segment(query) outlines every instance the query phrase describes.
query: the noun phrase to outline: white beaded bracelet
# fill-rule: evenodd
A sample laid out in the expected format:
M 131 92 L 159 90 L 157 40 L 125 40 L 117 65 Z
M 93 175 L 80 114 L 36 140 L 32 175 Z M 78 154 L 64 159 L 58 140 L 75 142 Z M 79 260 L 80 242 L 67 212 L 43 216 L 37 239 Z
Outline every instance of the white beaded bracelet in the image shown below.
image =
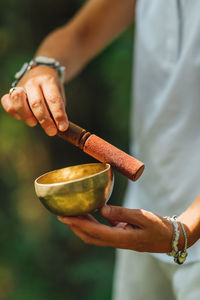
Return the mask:
M 184 227 L 181 221 L 178 220 L 178 221 L 180 224 L 184 237 L 185 241 L 184 246 L 184 250 L 182 250 L 178 252 L 178 256 L 174 259 L 177 264 L 182 264 L 184 263 L 186 259 L 188 254 L 187 251 L 187 243 L 188 245 L 187 235 Z
M 174 230 L 173 234 L 172 243 L 172 251 L 169 253 L 166 254 L 174 257 L 174 262 L 178 264 L 182 264 L 185 262 L 187 255 L 188 255 L 186 250 L 187 248 L 187 235 L 184 227 L 181 221 L 177 220 L 177 216 L 172 216 L 174 217 L 164 217 L 168 220 L 172 222 Z M 180 225 L 184 236 L 185 241 L 184 250 L 179 251 L 178 248 L 178 244 L 180 233 L 178 226 L 178 221 Z
M 13 87 L 11 88 L 16 87 L 16 86 L 21 78 L 31 69 L 36 66 L 41 65 L 48 66 L 53 68 L 57 70 L 58 73 L 60 78 L 61 78 L 62 82 L 64 82 L 65 74 L 65 67 L 60 65 L 60 63 L 53 58 L 46 57 L 42 56 L 37 56 L 29 62 L 25 62 L 19 71 L 15 74 L 15 78 L 14 82 L 12 82 L 11 86 Z
M 164 217 L 168 220 L 172 222 L 174 231 L 173 233 L 172 244 L 172 250 L 169 254 L 168 252 L 167 255 L 172 256 L 175 258 L 178 252 L 178 242 L 180 234 L 180 232 L 178 228 L 178 224 L 176 220 L 176 216 L 172 216 L 174 217 Z

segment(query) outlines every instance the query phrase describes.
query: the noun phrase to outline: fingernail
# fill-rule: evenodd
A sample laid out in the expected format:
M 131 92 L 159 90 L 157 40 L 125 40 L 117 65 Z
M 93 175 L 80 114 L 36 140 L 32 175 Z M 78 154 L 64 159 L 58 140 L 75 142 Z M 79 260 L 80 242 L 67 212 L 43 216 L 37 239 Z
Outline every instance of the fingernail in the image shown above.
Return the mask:
M 31 118 L 30 118 L 26 120 L 27 125 L 32 127 L 36 125 L 37 123 L 37 121 Z
M 64 121 L 60 122 L 59 121 L 59 126 L 58 127 L 60 131 L 64 131 L 67 130 L 68 126 L 68 123 Z
M 21 120 L 22 119 L 20 115 L 17 113 L 15 113 L 14 116 L 17 120 Z
M 46 129 L 46 133 L 50 136 L 52 136 L 56 135 L 57 131 L 55 127 L 49 127 Z
M 109 215 L 111 210 L 110 206 L 108 205 L 106 205 L 102 207 L 101 212 L 105 215 Z
M 59 216 L 58 217 L 57 216 L 58 220 L 66 224 L 71 225 L 71 223 L 68 218 Z

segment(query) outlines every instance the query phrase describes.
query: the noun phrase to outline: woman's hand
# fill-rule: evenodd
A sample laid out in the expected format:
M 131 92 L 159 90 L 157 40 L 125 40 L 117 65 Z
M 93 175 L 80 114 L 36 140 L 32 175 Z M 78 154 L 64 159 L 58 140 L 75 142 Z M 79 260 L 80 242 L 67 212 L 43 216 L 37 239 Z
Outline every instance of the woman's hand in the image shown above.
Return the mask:
M 121 207 L 111 206 L 106 205 L 101 210 L 102 216 L 108 220 L 114 226 L 107 226 L 100 223 L 90 215 L 78 217 L 58 217 L 59 220 L 65 224 L 79 237 L 86 243 L 101 246 L 110 246 L 116 248 L 128 249 L 142 252 L 167 253 L 171 251 L 172 249 L 173 226 L 170 221 L 162 217 L 147 211 L 138 209 L 129 209 Z M 179 239 L 179 249 L 183 249 L 184 245 L 184 238 L 182 232 Z
M 27 72 L 19 82 L 17 86 L 25 88 L 23 89 L 16 89 L 10 94 L 12 95 L 7 94 L 2 97 L 1 102 L 6 112 L 7 112 L 17 120 L 24 120 L 27 125 L 32 127 L 37 125 L 38 122 L 48 135 L 52 136 L 56 135 L 58 128 L 61 132 L 67 130 L 68 126 L 68 119 L 65 110 L 65 99 L 64 88 L 56 70 L 47 66 L 36 66 Z

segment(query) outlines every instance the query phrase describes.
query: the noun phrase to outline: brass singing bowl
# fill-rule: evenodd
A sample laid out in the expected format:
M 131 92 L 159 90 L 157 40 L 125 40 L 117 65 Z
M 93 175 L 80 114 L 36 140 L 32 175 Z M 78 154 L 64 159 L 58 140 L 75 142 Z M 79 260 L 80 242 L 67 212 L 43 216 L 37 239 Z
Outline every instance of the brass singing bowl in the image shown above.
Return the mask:
M 73 166 L 49 172 L 39 177 L 35 181 L 35 190 L 38 197 L 42 203 L 48 210 L 57 215 L 64 216 L 77 216 L 92 212 L 102 207 L 108 200 L 112 192 L 114 181 L 114 177 L 110 165 L 105 163 L 94 163 L 92 164 L 85 164 Z

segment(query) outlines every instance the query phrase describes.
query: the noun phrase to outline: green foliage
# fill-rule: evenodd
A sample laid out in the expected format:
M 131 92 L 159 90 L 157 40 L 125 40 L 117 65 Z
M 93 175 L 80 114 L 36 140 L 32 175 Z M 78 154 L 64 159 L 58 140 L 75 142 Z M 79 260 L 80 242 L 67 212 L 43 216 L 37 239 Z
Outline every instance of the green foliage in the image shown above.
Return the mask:
M 42 207 L 34 193 L 33 182 L 36 177 L 49 170 L 79 163 L 92 162 L 93 160 L 79 150 L 56 137 L 52 138 L 47 137 L 39 127 L 32 129 L 25 126 L 22 121 L 15 121 L 0 108 L 0 226 L 0 300 L 51 300 L 64 299 L 75 300 L 79 299 L 88 300 L 109 300 L 111 296 L 111 290 L 114 261 L 114 250 L 109 248 L 101 248 L 85 245 L 52 215 Z M 132 29 L 130 29 L 87 66 L 83 72 L 66 87 L 67 101 L 67 108 L 70 120 L 106 139 L 122 149 L 128 152 L 129 124 L 129 117 L 132 53 Z M 54 28 L 66 22 L 70 19 L 82 4 L 81 0 L 62 0 L 58 2 L 51 0 L 20 0 L 1 0 L 0 5 L 1 16 L 0 23 L 0 90 L 1 96 L 8 91 L 14 74 L 24 61 L 31 59 L 37 46 L 45 35 Z M 116 174 L 114 191 L 110 203 L 121 205 L 127 181 L 120 175 Z

